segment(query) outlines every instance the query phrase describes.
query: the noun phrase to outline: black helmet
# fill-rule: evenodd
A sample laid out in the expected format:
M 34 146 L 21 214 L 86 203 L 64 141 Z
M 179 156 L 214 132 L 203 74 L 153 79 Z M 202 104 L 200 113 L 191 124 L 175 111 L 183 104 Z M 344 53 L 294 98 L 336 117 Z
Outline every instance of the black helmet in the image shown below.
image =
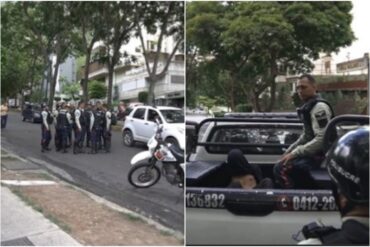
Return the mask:
M 330 176 L 332 180 L 336 185 L 339 193 L 343 194 L 350 202 L 357 204 L 368 204 L 369 200 L 369 135 L 370 127 L 363 127 L 356 130 L 350 131 L 340 138 L 332 147 L 327 154 L 325 162 Z

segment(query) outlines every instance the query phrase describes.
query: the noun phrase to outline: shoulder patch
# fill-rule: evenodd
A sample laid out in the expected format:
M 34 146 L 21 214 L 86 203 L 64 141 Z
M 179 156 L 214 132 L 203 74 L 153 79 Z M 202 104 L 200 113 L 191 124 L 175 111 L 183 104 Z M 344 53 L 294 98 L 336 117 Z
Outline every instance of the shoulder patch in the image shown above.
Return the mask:
M 328 117 L 325 110 L 322 110 L 320 111 L 316 113 L 315 112 L 315 117 L 318 122 L 320 128 L 322 128 L 326 127 L 326 126 L 328 122 Z

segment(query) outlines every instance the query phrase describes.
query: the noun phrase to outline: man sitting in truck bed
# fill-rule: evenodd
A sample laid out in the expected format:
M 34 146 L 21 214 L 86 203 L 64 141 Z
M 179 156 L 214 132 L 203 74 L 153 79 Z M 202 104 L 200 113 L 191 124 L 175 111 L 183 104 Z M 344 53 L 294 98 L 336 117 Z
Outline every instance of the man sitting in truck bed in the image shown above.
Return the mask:
M 303 123 L 304 127 L 303 133 L 298 140 L 291 145 L 286 151 L 279 163 L 274 166 L 274 176 L 277 184 L 284 188 L 291 188 L 310 189 L 315 185 L 310 173 L 311 168 L 318 168 L 320 165 L 320 160 L 318 161 L 317 157 L 324 157 L 323 148 L 323 142 L 325 129 L 331 118 L 334 118 L 334 113 L 329 103 L 316 94 L 316 85 L 314 77 L 305 73 L 304 75 L 300 76 L 296 87 L 298 95 L 304 103 L 298 110 L 298 115 Z

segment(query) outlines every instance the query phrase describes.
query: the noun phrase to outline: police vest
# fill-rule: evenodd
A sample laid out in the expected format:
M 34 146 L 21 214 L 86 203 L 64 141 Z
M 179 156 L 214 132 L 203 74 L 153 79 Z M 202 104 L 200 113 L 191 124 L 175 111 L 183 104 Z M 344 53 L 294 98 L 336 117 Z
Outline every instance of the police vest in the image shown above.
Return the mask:
M 53 118 L 48 110 L 47 115 L 47 122 L 48 124 L 52 124 L 54 119 Z
M 84 111 L 80 110 L 81 109 L 78 109 L 80 113 L 79 121 L 81 126 L 85 126 L 86 124 L 86 119 Z M 75 116 L 76 112 L 75 110 L 74 115 L 75 117 L 74 117 L 76 120 L 76 116 Z
M 322 102 L 328 105 L 330 109 L 331 113 L 331 118 L 335 117 L 334 116 L 334 112 L 330 104 L 326 101 L 322 99 L 318 96 L 315 96 L 307 102 L 301 107 L 297 109 L 297 113 L 299 118 L 300 118 L 304 125 L 305 133 L 309 141 L 313 139 L 315 137 L 312 125 L 311 110 L 315 107 L 317 103 Z
M 57 118 L 57 128 L 63 128 L 68 126 L 69 125 L 67 117 L 67 110 L 63 110 L 63 109 L 59 111 Z
M 314 224 L 312 223 L 303 227 L 302 231 L 306 238 L 317 238 L 325 245 L 365 245 L 369 246 L 369 228 L 366 226 L 355 220 L 350 219 L 345 221 L 342 225 L 342 229 L 336 229 L 330 226 L 318 227 L 309 227 L 307 226 Z
M 92 114 L 91 110 L 84 110 L 83 115 L 84 115 L 84 119 L 86 123 L 86 126 L 89 127 L 90 125 L 91 119 L 90 121 L 91 117 L 91 112 Z
M 73 125 L 75 122 L 75 113 L 76 109 L 71 110 L 69 111 L 71 118 L 70 119 Z
M 97 110 L 96 112 L 95 110 L 94 117 L 94 127 L 104 127 L 105 123 L 105 113 L 103 111 L 99 110 Z

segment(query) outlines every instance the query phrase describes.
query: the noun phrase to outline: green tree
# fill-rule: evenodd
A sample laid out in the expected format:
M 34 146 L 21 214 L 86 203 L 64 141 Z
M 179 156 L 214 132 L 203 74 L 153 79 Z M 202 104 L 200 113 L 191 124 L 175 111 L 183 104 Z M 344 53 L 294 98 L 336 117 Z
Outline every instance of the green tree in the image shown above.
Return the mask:
M 104 82 L 97 81 L 93 80 L 92 82 L 91 80 L 88 86 L 89 92 L 89 98 L 100 99 L 102 99 L 106 97 L 107 91 L 107 87 L 104 83 Z
M 165 76 L 169 66 L 176 52 L 183 46 L 184 34 L 184 2 L 178 1 L 171 2 L 171 1 L 166 2 L 153 1 L 149 2 L 139 2 L 136 11 L 135 19 L 136 27 L 136 33 L 140 40 L 146 68 L 149 76 L 145 78 L 149 83 L 149 87 L 148 104 L 152 104 L 154 100 L 154 93 L 155 83 L 160 80 Z M 160 60 L 164 58 L 162 48 L 166 37 L 173 37 L 175 44 L 169 56 L 165 59 L 163 67 L 159 69 Z M 156 50 L 153 52 L 148 51 L 147 47 L 144 40 L 143 27 L 144 27 L 147 33 L 155 35 L 158 34 L 158 39 L 156 42 Z
M 33 45 L 31 40 L 27 38 L 28 30 L 24 27 L 23 22 L 22 10 L 20 4 L 8 3 L 2 3 L 1 8 L 1 60 L 1 90 L 3 97 L 16 97 L 16 93 L 21 93 L 23 97 L 26 92 L 30 95 L 32 95 L 34 88 L 39 86 L 39 81 L 41 80 L 42 66 L 42 58 L 39 50 Z
M 145 104 L 146 103 L 147 103 L 148 96 L 148 92 L 146 91 L 141 91 L 143 92 L 139 92 L 138 97 L 138 101 Z
M 63 94 L 65 94 L 70 97 L 73 101 L 77 100 L 78 97 L 79 99 L 79 94 L 81 87 L 79 83 L 64 83 L 62 90 Z
M 50 82 L 50 88 L 48 97 L 49 101 L 48 104 L 51 109 L 52 107 L 59 66 L 71 53 L 73 49 L 73 42 L 76 31 L 73 27 L 71 20 L 71 12 L 67 10 L 67 6 L 65 2 L 18 2 L 23 8 L 24 24 L 27 29 L 31 31 L 30 37 L 34 40 L 39 43 L 39 47 L 42 51 L 48 72 L 47 81 Z M 51 59 L 53 55 L 55 59 L 55 63 L 53 69 Z
M 350 45 L 354 37 L 350 26 L 352 18 L 350 11 L 352 7 L 351 2 L 232 2 L 228 3 L 216 2 L 192 2 L 188 4 L 187 39 L 199 49 L 199 53 L 213 63 L 218 64 L 219 71 L 228 71 L 230 80 L 224 83 L 228 85 L 232 110 L 235 108 L 235 97 L 242 91 L 247 99 L 252 101 L 256 111 L 271 111 L 275 103 L 276 84 L 275 80 L 278 75 L 287 71 L 299 73 L 311 71 L 312 67 L 311 59 L 317 59 L 320 52 L 328 53 L 337 51 L 341 47 Z M 261 94 L 270 93 L 269 102 L 263 110 L 260 104 Z
M 103 21 L 102 11 L 104 11 L 104 2 L 81 2 L 78 1 L 74 2 L 68 2 L 68 7 L 71 12 L 71 20 L 79 31 L 75 38 L 74 42 L 76 47 L 76 50 L 84 56 L 84 75 L 82 81 L 83 100 L 88 103 L 88 80 L 89 68 L 91 60 L 91 56 L 93 47 L 96 42 L 103 37 L 104 30 L 102 25 L 100 25 Z
M 107 102 L 110 107 L 112 103 L 113 80 L 114 68 L 115 66 L 121 63 L 121 58 L 124 57 L 126 63 L 130 63 L 136 59 L 125 52 L 121 52 L 121 47 L 128 42 L 132 34 L 132 32 L 135 26 L 134 16 L 135 6 L 138 4 L 134 2 L 104 2 L 102 14 L 103 21 L 100 24 L 103 30 L 103 40 L 106 50 L 104 56 L 100 57 L 100 61 L 105 64 L 107 64 L 108 72 L 108 81 Z

